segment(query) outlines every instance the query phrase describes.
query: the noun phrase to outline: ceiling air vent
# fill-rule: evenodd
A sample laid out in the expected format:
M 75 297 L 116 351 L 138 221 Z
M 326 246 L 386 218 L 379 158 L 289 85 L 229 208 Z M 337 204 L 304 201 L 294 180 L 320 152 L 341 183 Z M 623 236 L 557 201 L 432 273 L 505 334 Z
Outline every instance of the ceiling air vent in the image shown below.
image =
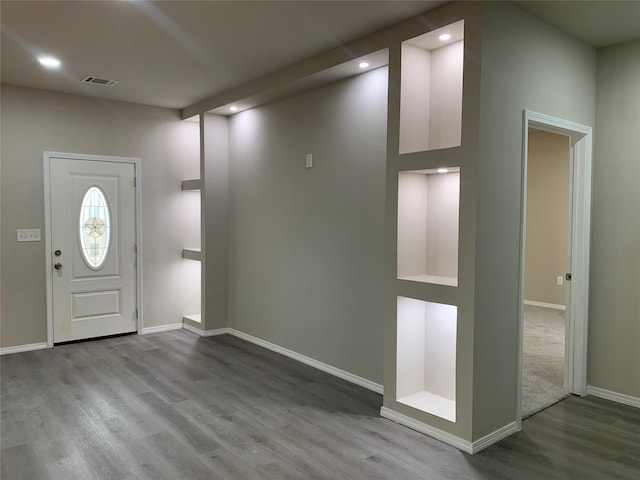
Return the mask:
M 83 82 L 93 84 L 105 86 L 113 86 L 117 84 L 118 82 L 117 80 L 113 80 L 105 79 L 93 76 L 87 76 L 82 80 Z

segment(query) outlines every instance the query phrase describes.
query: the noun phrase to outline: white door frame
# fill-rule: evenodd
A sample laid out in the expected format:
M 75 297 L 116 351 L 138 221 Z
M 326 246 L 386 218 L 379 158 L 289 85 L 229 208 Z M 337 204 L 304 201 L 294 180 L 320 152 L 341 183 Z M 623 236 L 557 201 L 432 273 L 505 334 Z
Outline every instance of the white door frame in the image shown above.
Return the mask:
M 522 417 L 521 413 L 524 301 L 527 178 L 528 156 L 528 132 L 530 127 L 568 136 L 571 140 L 570 159 L 570 201 L 569 205 L 571 254 L 569 260 L 569 265 L 572 276 L 566 317 L 567 321 L 565 348 L 565 387 L 568 392 L 582 396 L 586 395 L 588 301 L 589 285 L 589 270 L 592 164 L 592 128 L 584 125 L 523 109 L 521 226 L 520 249 L 519 307 L 518 360 L 517 415 L 516 422 L 521 425 Z
M 51 225 L 51 187 L 50 183 L 51 163 L 52 159 L 57 158 L 91 161 L 129 163 L 134 165 L 134 177 L 136 184 L 135 200 L 136 254 L 136 283 L 137 333 L 141 335 L 143 327 L 142 286 L 142 251 L 141 234 L 142 230 L 141 207 L 141 163 L 140 158 L 105 156 L 45 151 L 43 155 L 44 165 L 44 191 L 45 213 L 45 257 L 47 316 L 47 347 L 53 347 L 53 282 Z

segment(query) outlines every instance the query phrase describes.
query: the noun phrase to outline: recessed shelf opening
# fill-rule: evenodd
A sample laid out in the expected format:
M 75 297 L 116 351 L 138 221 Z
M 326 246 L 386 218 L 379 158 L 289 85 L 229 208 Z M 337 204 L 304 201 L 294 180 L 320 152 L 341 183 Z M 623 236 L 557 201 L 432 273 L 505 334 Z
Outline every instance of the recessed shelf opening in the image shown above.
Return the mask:
M 453 422 L 456 422 L 456 348 L 457 326 L 457 306 L 423 301 L 406 297 L 397 297 L 397 353 L 396 392 L 398 402 Z
M 183 302 L 186 307 L 183 311 L 187 311 L 187 315 L 183 315 L 183 317 L 195 322 L 200 322 L 201 302 L 201 265 L 200 261 L 194 261 L 186 260 L 182 262 L 182 266 L 187 284 L 183 290 Z M 185 256 L 184 258 L 190 258 Z
M 399 154 L 461 146 L 463 71 L 464 47 L 464 20 L 454 23 L 403 42 L 401 52 L 401 91 Z
M 202 267 L 203 253 L 201 247 L 201 195 L 202 183 L 201 179 L 190 179 L 182 181 L 181 188 L 184 192 L 181 194 L 182 204 L 183 237 L 186 247 L 182 249 L 182 258 L 186 260 L 182 267 L 185 271 L 185 280 L 183 286 L 184 304 L 187 315 L 183 315 L 183 322 L 190 322 L 201 323 L 202 319 L 200 314 L 202 307 L 201 287 L 202 283 Z
M 399 279 L 453 286 L 458 286 L 458 245 L 460 168 L 455 168 L 424 170 L 398 172 L 398 218 L 397 273 Z

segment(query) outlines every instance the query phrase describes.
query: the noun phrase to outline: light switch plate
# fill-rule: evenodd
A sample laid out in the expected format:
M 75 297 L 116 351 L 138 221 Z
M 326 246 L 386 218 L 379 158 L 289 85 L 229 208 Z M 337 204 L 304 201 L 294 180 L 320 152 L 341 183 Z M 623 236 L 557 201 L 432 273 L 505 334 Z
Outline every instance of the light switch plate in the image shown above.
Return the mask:
M 17 242 L 26 242 L 41 241 L 41 234 L 40 229 L 17 229 Z

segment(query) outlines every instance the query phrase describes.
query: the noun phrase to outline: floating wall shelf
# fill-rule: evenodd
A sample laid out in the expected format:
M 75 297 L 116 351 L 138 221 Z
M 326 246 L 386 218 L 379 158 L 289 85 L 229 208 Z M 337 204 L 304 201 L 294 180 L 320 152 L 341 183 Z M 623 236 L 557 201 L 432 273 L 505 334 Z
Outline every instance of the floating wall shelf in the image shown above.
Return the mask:
M 201 249 L 187 248 L 186 248 L 182 250 L 182 258 L 198 261 L 202 261 L 202 253 Z
M 182 190 L 184 191 L 188 191 L 201 190 L 202 183 L 200 179 L 193 179 L 191 180 L 186 180 L 182 181 Z

